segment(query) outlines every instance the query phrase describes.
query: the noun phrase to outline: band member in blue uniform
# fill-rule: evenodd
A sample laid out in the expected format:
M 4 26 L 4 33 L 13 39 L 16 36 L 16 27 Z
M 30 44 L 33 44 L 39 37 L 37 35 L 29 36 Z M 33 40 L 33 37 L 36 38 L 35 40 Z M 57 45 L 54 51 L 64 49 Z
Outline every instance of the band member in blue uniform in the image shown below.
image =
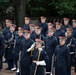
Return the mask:
M 4 28 L 3 35 L 6 40 L 7 34 L 8 32 L 9 34 L 10 28 L 11 23 L 12 25 L 12 21 L 8 19 L 5 20 L 6 25 L 5 30 Z
M 41 23 L 39 25 L 42 29 L 41 34 L 45 36 L 46 36 L 46 33 L 48 29 L 48 24 L 46 22 L 46 17 L 42 16 L 40 17 L 41 19 Z
M 27 30 L 25 30 L 24 33 L 24 40 L 23 38 L 21 43 L 20 41 L 21 45 L 20 48 L 21 52 L 21 56 L 20 65 L 20 74 L 23 75 L 30 75 L 30 69 L 31 61 L 31 57 L 29 53 L 27 53 L 27 49 L 29 49 L 33 43 L 33 40 L 30 38 L 31 32 Z
M 51 72 L 51 68 L 52 58 L 53 53 L 54 55 L 56 44 L 57 46 L 57 40 L 55 36 L 54 35 L 55 30 L 56 29 L 52 28 L 48 31 L 48 35 L 45 40 L 45 48 L 47 53 L 49 57 L 49 61 L 50 60 L 46 67 L 46 71 L 49 72 Z
M 5 43 L 4 38 L 0 33 L 0 72 L 2 68 L 2 58 L 5 51 Z
M 62 25 L 61 23 L 57 22 L 56 23 L 56 31 L 54 35 L 57 39 L 58 40 L 59 40 L 59 36 L 65 36 L 65 34 L 64 30 L 61 29 Z M 59 44 L 59 41 L 58 42 Z
M 35 37 L 36 33 L 35 32 L 35 25 L 34 24 L 30 24 L 30 28 L 31 34 L 31 39 L 35 41 Z
M 35 37 L 35 39 L 40 39 L 44 41 L 45 39 L 44 35 L 41 34 L 42 28 L 38 26 L 35 28 L 35 34 L 36 32 Z
M 76 43 L 75 44 L 76 41 L 74 37 L 72 35 L 73 30 L 71 28 L 67 28 L 67 32 L 65 33 L 67 38 L 66 43 L 67 46 L 69 47 L 70 51 L 71 62 L 71 66 L 74 66 L 73 59 L 74 61 L 74 55 Z
M 12 21 L 8 19 L 6 19 L 5 22 L 6 27 L 4 29 L 3 34 L 5 41 L 7 37 L 7 35 L 10 31 L 10 26 L 12 23 Z M 8 61 L 7 60 L 6 58 L 7 54 L 7 47 L 5 50 L 5 54 L 4 58 L 5 56 L 5 61 L 4 62 Z
M 62 29 L 63 31 L 64 29 L 65 33 L 67 28 L 71 28 L 73 27 L 69 25 L 69 19 L 67 18 L 63 18 L 64 22 L 64 26 L 63 24 Z
M 60 44 L 56 46 L 55 51 L 55 75 L 70 75 L 70 52 L 66 44 L 65 45 L 66 39 L 66 38 L 62 36 L 60 36 L 59 39 Z
M 22 27 L 18 27 L 18 37 L 16 38 L 15 47 L 14 55 L 15 59 L 14 57 L 15 67 L 10 70 L 15 71 L 17 69 L 18 65 L 17 62 L 18 64 L 19 56 L 20 48 L 20 44 L 22 40 L 23 38 L 24 40 L 24 38 L 23 34 L 24 30 Z
M 32 63 L 30 73 L 30 75 L 45 75 L 46 71 L 45 72 L 45 68 L 49 60 L 48 56 L 44 49 L 42 47 L 43 41 L 39 39 L 37 39 L 35 45 L 36 43 L 36 47 L 34 49 L 32 59 Z
M 7 57 L 6 55 L 7 60 L 8 68 L 5 69 L 7 70 L 11 70 L 14 66 L 14 50 L 15 38 L 16 35 L 15 32 L 16 25 L 12 24 L 11 23 L 10 30 L 10 31 L 7 35 L 6 41 L 7 53 Z
M 23 29 L 28 30 L 30 30 L 29 23 L 30 25 L 30 18 L 29 17 L 25 17 L 25 26 L 24 24 Z
M 54 27 L 55 26 L 51 23 L 48 23 L 48 30 L 47 30 L 46 35 L 47 37 L 48 31 L 49 29 L 50 31 L 50 29 Z

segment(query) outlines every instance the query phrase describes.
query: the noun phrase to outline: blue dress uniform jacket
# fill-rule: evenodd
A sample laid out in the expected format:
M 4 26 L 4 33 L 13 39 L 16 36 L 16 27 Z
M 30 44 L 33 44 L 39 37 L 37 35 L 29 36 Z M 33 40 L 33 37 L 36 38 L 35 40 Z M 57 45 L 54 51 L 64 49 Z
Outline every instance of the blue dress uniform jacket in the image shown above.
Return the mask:
M 0 69 L 2 69 L 2 57 L 5 51 L 5 43 L 4 38 L 0 33 Z
M 13 34 L 13 39 L 9 42 L 10 44 L 10 48 L 7 48 L 7 53 L 6 58 L 9 59 L 14 59 L 14 50 L 15 52 L 14 44 L 16 36 L 16 33 L 14 31 L 13 33 L 9 32 L 7 35 L 6 41 L 10 40 L 12 37 Z
M 55 50 L 55 56 L 56 60 L 55 63 L 55 75 L 70 75 L 70 53 L 68 47 L 65 45 L 61 45 L 63 46 L 58 45 Z
M 30 75 L 34 75 L 35 70 L 36 66 L 36 62 L 35 64 L 33 61 L 37 61 L 38 59 L 39 51 L 36 47 L 33 53 L 32 60 L 32 63 L 31 68 Z M 45 50 L 42 50 L 40 54 L 40 56 L 39 61 L 43 61 L 43 59 L 46 63 L 46 66 L 49 60 L 47 53 L 46 54 Z M 42 66 L 38 65 L 37 68 L 36 75 L 45 75 L 45 66 L 40 65 Z
M 31 34 L 31 36 L 30 36 L 33 41 L 35 41 L 36 35 L 35 31 L 34 30 Z
M 15 50 L 14 55 L 15 53 L 15 59 L 19 60 L 18 59 L 18 58 L 20 50 L 21 43 L 24 38 L 24 36 L 20 36 L 22 37 L 18 36 L 16 40 Z
M 65 31 L 65 33 L 67 28 L 72 28 L 72 25 L 71 27 L 69 24 L 65 26 L 64 24 L 61 29 Z
M 30 73 L 30 69 L 31 61 L 31 57 L 29 53 L 27 53 L 27 49 L 29 49 L 33 43 L 33 40 L 31 39 L 26 40 L 25 38 L 24 38 L 21 43 L 21 48 L 20 46 L 21 52 L 21 58 L 20 63 L 21 75 L 29 75 Z
M 50 60 L 48 64 L 47 63 L 46 71 L 49 72 L 51 71 L 52 57 L 53 53 L 55 52 L 55 48 L 58 42 L 57 41 L 56 37 L 52 36 L 53 37 L 46 37 L 45 44 L 45 48 Z
M 55 37 L 59 38 L 59 36 L 65 36 L 65 32 L 61 29 L 57 30 L 56 31 L 54 34 Z
M 6 28 L 8 27 L 4 28 L 3 35 L 6 42 L 8 36 L 7 36 L 10 31 L 10 28 Z M 7 60 L 7 48 L 5 48 L 5 56 L 4 56 Z
M 26 24 L 22 27 L 26 30 L 30 30 L 30 29 L 29 25 L 26 25 Z
M 55 33 L 54 34 L 54 35 L 57 39 L 58 41 L 58 45 L 59 43 L 59 36 L 65 36 L 65 34 L 64 30 L 60 29 L 58 31 L 57 29 Z
M 41 34 L 45 36 L 46 36 L 46 33 L 48 29 L 48 27 L 47 23 L 40 23 L 39 25 L 42 29 Z
M 7 35 L 6 41 L 8 41 L 6 42 L 10 44 L 9 45 L 6 50 L 7 50 L 6 58 L 7 60 L 8 66 L 7 70 L 8 68 L 9 70 L 13 68 L 14 66 L 14 58 L 15 46 L 15 41 L 17 36 L 16 32 L 11 33 L 10 31 Z
M 7 35 L 10 31 L 10 29 L 9 28 L 5 28 L 3 32 L 3 35 L 6 40 Z
M 39 35 L 35 34 L 35 39 L 40 39 L 44 41 L 45 39 L 44 35 L 40 34 Z

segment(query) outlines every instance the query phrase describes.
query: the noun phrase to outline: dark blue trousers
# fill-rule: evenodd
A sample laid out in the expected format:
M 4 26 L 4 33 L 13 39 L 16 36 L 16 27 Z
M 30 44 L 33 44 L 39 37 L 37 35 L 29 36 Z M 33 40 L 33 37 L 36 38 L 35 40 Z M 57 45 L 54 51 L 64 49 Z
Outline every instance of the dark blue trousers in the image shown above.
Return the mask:
M 9 70 L 10 69 L 14 67 L 14 59 L 8 59 L 7 62 Z

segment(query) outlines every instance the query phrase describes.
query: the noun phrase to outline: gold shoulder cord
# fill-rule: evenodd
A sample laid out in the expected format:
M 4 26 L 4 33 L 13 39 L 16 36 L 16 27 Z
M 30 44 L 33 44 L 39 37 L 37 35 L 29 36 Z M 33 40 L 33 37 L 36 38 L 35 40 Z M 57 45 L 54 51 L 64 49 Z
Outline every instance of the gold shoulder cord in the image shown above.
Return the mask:
M 34 48 L 32 48 L 31 53 L 31 58 L 33 56 Z

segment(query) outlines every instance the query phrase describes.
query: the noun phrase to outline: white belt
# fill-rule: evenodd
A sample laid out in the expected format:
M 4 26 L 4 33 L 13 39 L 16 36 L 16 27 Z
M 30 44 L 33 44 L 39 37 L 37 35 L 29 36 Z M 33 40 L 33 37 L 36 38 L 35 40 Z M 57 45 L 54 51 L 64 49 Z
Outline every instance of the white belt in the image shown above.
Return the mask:
M 70 54 L 74 54 L 76 52 L 70 52 Z
M 50 74 L 52 72 L 46 72 L 46 74 Z

